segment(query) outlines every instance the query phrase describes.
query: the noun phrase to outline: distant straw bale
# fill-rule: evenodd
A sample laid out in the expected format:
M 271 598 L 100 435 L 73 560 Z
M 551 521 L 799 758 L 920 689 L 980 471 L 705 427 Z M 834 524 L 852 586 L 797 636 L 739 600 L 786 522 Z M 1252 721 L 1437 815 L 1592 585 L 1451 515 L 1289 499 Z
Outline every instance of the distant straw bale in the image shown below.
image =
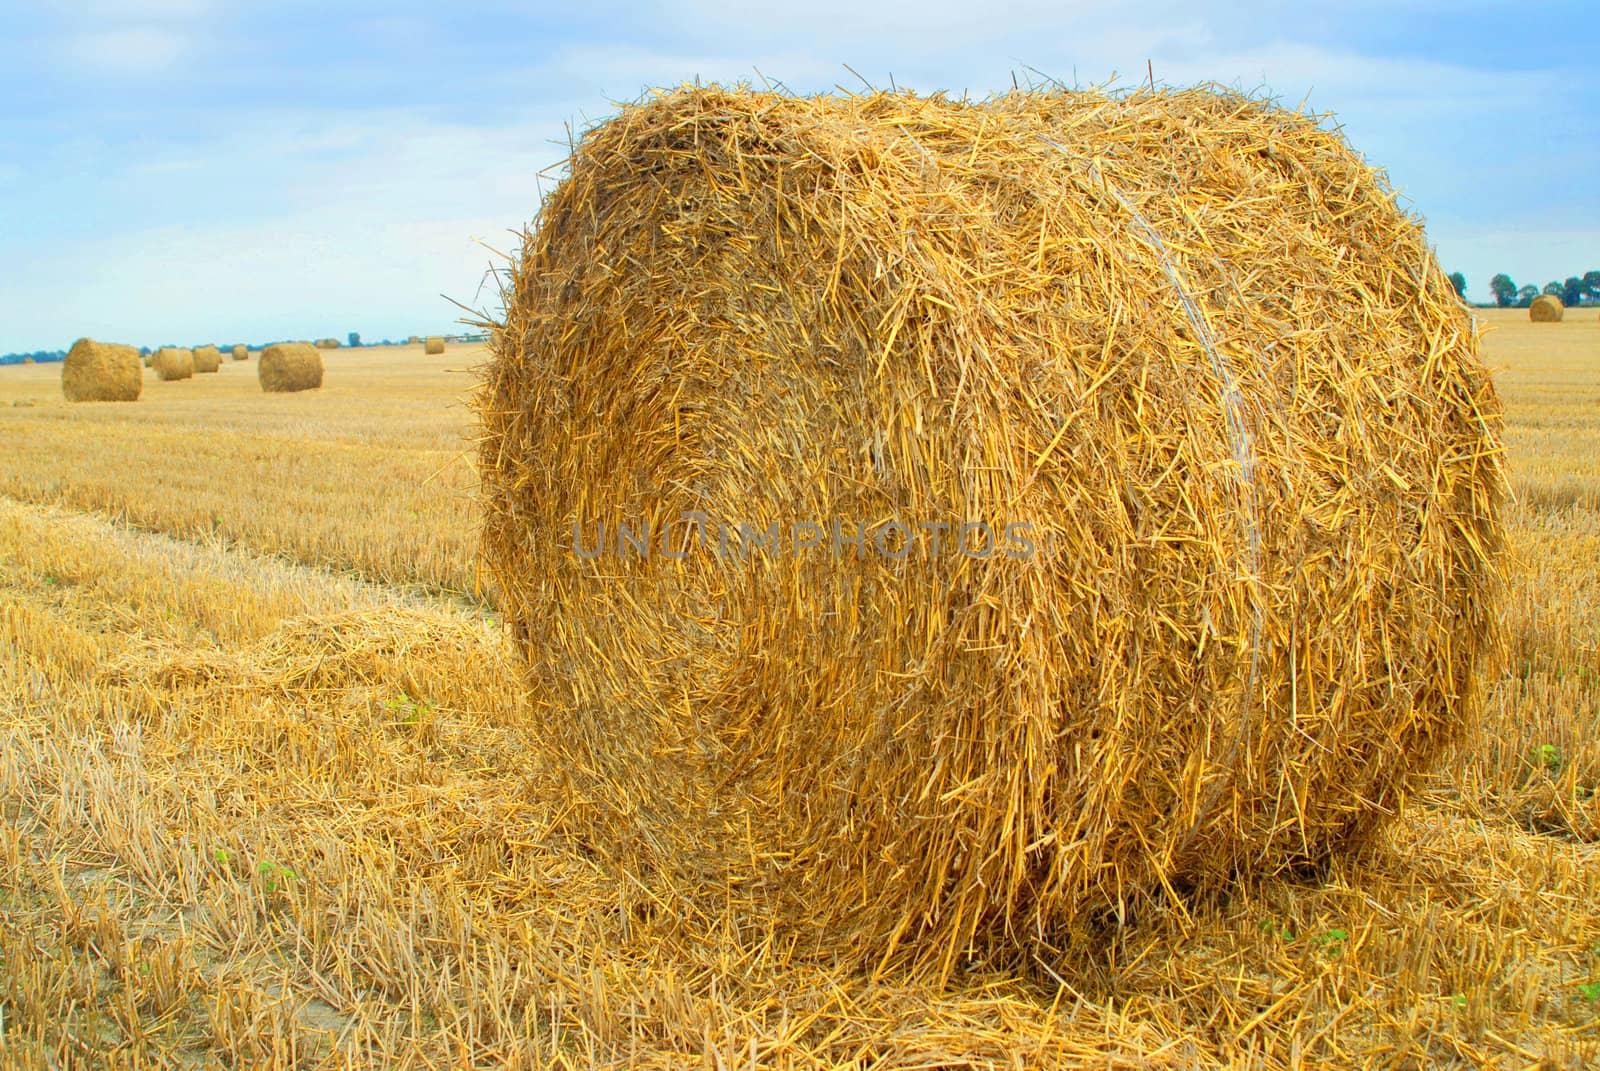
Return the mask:
M 249 351 L 247 346 L 243 344 L 238 344 L 231 347 L 231 356 L 234 361 L 244 361 L 248 359 L 249 355 Z
M 341 343 L 337 339 L 331 338 L 324 338 L 316 340 L 314 344 L 316 349 L 336 349 L 340 347 Z
M 142 391 L 144 366 L 139 351 L 132 346 L 97 342 L 85 337 L 76 341 L 64 359 L 62 373 L 63 393 L 67 401 L 137 401 Z
M 433 336 L 428 336 L 425 341 L 425 355 L 438 355 L 445 353 L 445 343 L 443 337 Z
M 280 343 L 268 346 L 262 351 L 258 363 L 258 381 L 265 392 L 294 392 L 321 387 L 324 371 L 322 356 L 315 347 L 304 343 Z
M 1530 320 L 1534 322 L 1560 322 L 1564 316 L 1565 307 L 1560 298 L 1550 294 L 1542 294 L 1533 300 L 1529 308 Z
M 152 368 L 161 380 L 168 381 L 192 378 L 195 373 L 194 355 L 190 349 L 174 347 L 163 347 L 154 354 Z
M 1470 320 L 1416 222 L 1332 124 L 1222 90 L 1018 93 L 978 104 L 898 94 L 813 98 L 686 87 L 587 131 L 523 244 L 478 396 L 485 560 L 527 664 L 535 727 L 569 773 L 573 822 L 602 858 L 646 884 L 666 912 L 728 911 L 781 948 L 875 966 L 901 956 L 947 975 L 972 947 L 1058 948 L 1090 939 L 1107 921 L 1174 909 L 1186 894 L 1316 865 L 1367 843 L 1472 719 L 1483 662 L 1498 643 L 1501 414 Z
M 219 371 L 222 363 L 221 353 L 216 346 L 207 345 L 196 348 L 192 351 L 196 373 L 215 373 Z

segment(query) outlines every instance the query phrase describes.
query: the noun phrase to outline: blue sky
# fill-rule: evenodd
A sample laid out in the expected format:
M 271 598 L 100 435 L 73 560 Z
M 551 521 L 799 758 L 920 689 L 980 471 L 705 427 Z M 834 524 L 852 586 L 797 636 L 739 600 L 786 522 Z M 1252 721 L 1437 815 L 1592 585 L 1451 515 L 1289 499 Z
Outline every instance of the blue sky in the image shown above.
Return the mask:
M 1354 146 L 1383 167 L 1424 217 L 1445 268 L 1464 271 L 1477 298 L 1497 270 L 1534 284 L 1599 267 L 1600 65 L 1593 57 L 1593 12 L 1586 5 L 1348 4 L 1331 11 L 1286 13 L 1275 3 L 1146 2 L 1133 16 L 1113 5 L 1007 0 L 882 4 L 821 0 L 761 12 L 723 0 L 541 11 L 533 4 L 214 0 L 0 0 L 0 351 L 64 348 L 82 334 L 142 344 L 271 339 L 360 332 L 369 339 L 449 330 L 459 313 L 441 294 L 474 305 L 491 299 L 479 289 L 492 256 L 538 209 L 541 171 L 560 163 L 567 126 L 601 119 L 647 86 L 768 76 L 802 92 L 859 84 L 845 64 L 876 84 L 987 95 L 1034 68 L 1067 82 L 1140 81 L 1148 59 L 1159 81 L 1180 85 L 1206 80 L 1257 88 L 1337 114 Z

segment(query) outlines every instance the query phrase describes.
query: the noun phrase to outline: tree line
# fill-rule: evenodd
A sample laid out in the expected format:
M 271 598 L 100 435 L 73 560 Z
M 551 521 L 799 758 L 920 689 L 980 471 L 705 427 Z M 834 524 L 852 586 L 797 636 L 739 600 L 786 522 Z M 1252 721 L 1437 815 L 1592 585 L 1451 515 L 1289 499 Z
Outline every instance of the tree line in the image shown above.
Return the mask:
M 1560 299 L 1565 306 L 1576 306 L 1585 302 L 1600 303 L 1600 270 L 1590 270 L 1582 276 L 1570 276 L 1564 282 L 1550 281 L 1542 289 L 1532 284 L 1520 286 L 1506 273 L 1495 274 L 1490 283 L 1490 289 L 1499 308 L 1526 308 L 1542 294 L 1552 295 Z M 1467 283 L 1464 273 L 1454 272 L 1448 277 L 1457 292 L 1464 300 Z
M 21 364 L 31 360 L 35 363 L 45 363 L 60 362 L 64 360 L 66 354 L 65 350 L 44 351 L 37 351 L 8 353 L 0 356 L 0 365 L 6 365 Z

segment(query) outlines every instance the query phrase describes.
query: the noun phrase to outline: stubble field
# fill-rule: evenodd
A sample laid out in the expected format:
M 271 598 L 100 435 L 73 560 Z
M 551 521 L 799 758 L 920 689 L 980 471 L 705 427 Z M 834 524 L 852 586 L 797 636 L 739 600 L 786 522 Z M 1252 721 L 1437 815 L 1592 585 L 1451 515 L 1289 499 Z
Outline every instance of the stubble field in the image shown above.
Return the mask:
M 1513 490 L 1505 662 L 1492 673 L 1482 726 L 1371 854 L 1318 879 L 1282 880 L 1184 917 L 1142 921 L 1074 963 L 969 963 L 943 991 L 916 977 L 866 978 L 791 959 L 781 936 L 743 913 L 660 904 L 648 884 L 602 867 L 564 803 L 560 761 L 521 727 L 516 663 L 476 574 L 469 371 L 483 351 L 461 345 L 430 359 L 419 346 L 331 351 L 322 391 L 263 396 L 251 360 L 184 382 L 147 381 L 140 403 L 66 405 L 55 365 L 0 369 L 0 1066 L 1264 1067 L 1583 1067 L 1600 1065 L 1600 397 L 1600 323 L 1576 310 L 1561 325 L 1530 325 L 1524 312 L 1480 312 L 1505 411 Z

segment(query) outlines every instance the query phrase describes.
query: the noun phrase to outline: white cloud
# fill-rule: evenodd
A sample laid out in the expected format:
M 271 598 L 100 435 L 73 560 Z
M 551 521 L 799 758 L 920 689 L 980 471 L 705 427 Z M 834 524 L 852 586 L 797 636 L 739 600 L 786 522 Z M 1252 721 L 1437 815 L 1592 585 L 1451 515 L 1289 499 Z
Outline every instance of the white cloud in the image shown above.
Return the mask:
M 137 160 L 129 166 L 129 173 L 136 175 L 169 175 L 190 172 L 200 172 L 208 166 L 206 161 L 193 157 L 187 158 L 154 159 L 150 160 Z
M 87 22 L 102 22 L 107 21 L 138 22 L 154 20 L 188 19 L 212 13 L 220 7 L 216 0 L 78 0 L 69 4 L 57 3 L 39 4 L 58 15 L 77 18 Z
M 146 174 L 140 196 L 160 196 L 179 208 L 164 218 L 183 218 L 183 205 L 193 205 L 192 223 L 139 227 L 38 249 L 30 255 L 28 275 L 0 289 L 0 323 L 6 324 L 7 349 L 48 345 L 58 334 L 97 334 L 141 344 L 236 336 L 257 340 L 359 331 L 370 339 L 448 330 L 463 313 L 440 295 L 491 310 L 499 303 L 493 282 L 479 290 L 493 257 L 479 242 L 512 253 L 515 232 L 532 219 L 539 207 L 538 171 L 561 160 L 562 151 L 546 142 L 558 132 L 554 124 L 525 121 L 490 127 L 428 123 L 400 112 L 337 117 L 318 139 L 304 137 L 307 116 L 259 115 L 195 157 L 181 154 L 142 160 L 124 175 Z M 203 223 L 199 205 L 219 199 L 226 221 Z
M 711 51 L 695 52 L 658 50 L 638 46 L 581 44 L 560 47 L 534 71 L 515 72 L 507 81 L 526 79 L 531 73 L 542 82 L 564 86 L 575 108 L 588 113 L 569 115 L 578 125 L 611 113 L 615 102 L 632 102 L 650 88 L 670 88 L 697 78 L 705 82 L 762 84 L 760 70 L 770 78 L 796 86 L 825 85 L 848 74 L 838 63 L 820 61 L 804 50 Z
M 176 65 L 189 52 L 189 39 L 185 34 L 171 30 L 146 27 L 98 31 L 67 37 L 64 48 L 67 59 L 75 67 L 74 74 L 82 77 L 135 77 L 162 73 Z
M 1101 0 L 1066 10 L 1044 0 L 938 0 L 884 4 L 829 0 L 765 10 L 758 19 L 732 0 L 693 0 L 686 6 L 652 0 L 616 20 L 608 36 L 634 44 L 595 44 L 552 38 L 525 67 L 425 68 L 441 106 L 491 108 L 498 119 L 444 122 L 416 110 L 274 112 L 270 99 L 229 115 L 212 136 L 188 126 L 168 141 L 156 136 L 126 163 L 66 150 L 62 159 L 84 159 L 76 202 L 98 208 L 106 224 L 66 251 L 6 246 L 8 256 L 28 258 L 31 281 L 0 290 L 0 320 L 10 334 L 88 330 L 141 342 L 248 333 L 252 337 L 359 330 L 371 336 L 443 328 L 456 314 L 439 292 L 470 302 L 489 257 L 471 238 L 502 248 L 539 207 L 539 171 L 563 159 L 567 125 L 603 118 L 645 89 L 690 80 L 760 82 L 758 71 L 803 93 L 858 85 L 848 63 L 874 83 L 987 94 L 1004 89 L 1031 64 L 1061 80 L 1090 85 L 1119 72 L 1122 86 L 1143 82 L 1148 59 L 1158 81 L 1180 85 L 1206 80 L 1267 89 L 1294 105 L 1310 89 L 1312 108 L 1337 111 L 1353 145 L 1388 170 L 1427 215 L 1447 268 L 1465 270 L 1476 294 L 1496 270 L 1522 276 L 1579 270 L 1600 246 L 1594 231 L 1565 230 L 1528 200 L 1494 199 L 1480 190 L 1530 191 L 1595 171 L 1592 140 L 1553 137 L 1556 72 L 1493 70 L 1410 57 L 1379 57 L 1323 44 L 1313 23 L 1287 21 L 1262 2 L 1222 7 L 1153 0 L 1134 17 Z M 233 7 L 206 0 L 94 0 L 58 20 L 74 75 L 152 75 L 200 53 L 217 53 Z M 440 32 L 433 14 L 400 3 L 354 23 L 355 33 L 407 63 Z M 1525 113 L 1526 121 L 1494 127 L 1497 152 L 1483 150 L 1484 114 Z M 11 190 L 30 180 L 16 168 L 0 182 Z M 507 100 L 530 102 L 524 114 L 506 116 Z M 286 57 L 261 55 L 263 75 Z
M 1532 99 L 1551 78 L 1543 73 L 1488 71 L 1422 59 L 1375 57 L 1303 43 L 1283 42 L 1230 52 L 1224 48 L 1201 59 L 1160 58 L 1157 76 L 1178 85 L 1201 80 L 1261 82 L 1280 93 L 1310 90 L 1329 107 L 1355 100 L 1377 100 L 1389 107 L 1422 108 L 1437 111 L 1455 111 L 1503 101 L 1507 93 Z
M 433 37 L 433 30 L 427 20 L 417 16 L 390 14 L 371 19 L 360 25 L 362 32 L 372 41 L 381 46 L 397 50 L 414 50 L 420 53 L 426 50 Z
M 498 299 L 492 284 L 478 294 L 492 257 L 472 237 L 498 232 L 503 221 L 484 217 L 421 220 L 380 226 L 357 233 L 341 227 L 336 213 L 317 212 L 292 219 L 203 230 L 172 228 L 126 234 L 95 246 L 43 251 L 30 265 L 28 276 L 0 293 L 0 312 L 16 329 L 16 345 L 49 344 L 55 336 L 101 335 L 139 345 L 240 337 L 254 341 L 358 332 L 372 339 L 448 330 L 463 313 L 440 294 L 493 309 Z

